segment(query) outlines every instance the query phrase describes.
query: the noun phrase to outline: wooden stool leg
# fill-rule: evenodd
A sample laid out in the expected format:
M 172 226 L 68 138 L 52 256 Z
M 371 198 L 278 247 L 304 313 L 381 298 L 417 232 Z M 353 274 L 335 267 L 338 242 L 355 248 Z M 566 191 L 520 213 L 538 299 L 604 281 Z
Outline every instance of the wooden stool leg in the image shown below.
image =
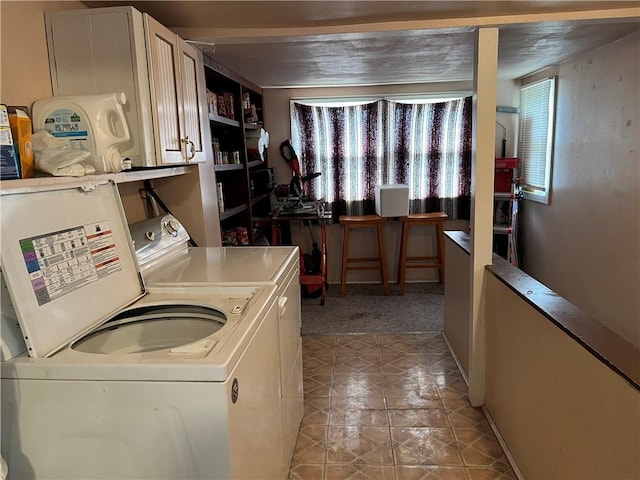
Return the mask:
M 280 226 L 279 222 L 274 221 L 272 224 L 272 239 L 271 244 L 274 245 L 280 245 L 281 243 L 281 237 Z
M 325 220 L 320 220 L 321 238 L 321 269 L 322 289 L 321 300 L 320 305 L 325 305 L 326 292 L 327 288 L 327 280 L 328 276 L 327 269 L 326 234 L 326 224 Z
M 399 263 L 398 274 L 398 282 L 400 287 L 399 291 L 400 295 L 404 295 L 405 287 L 406 267 L 407 257 L 409 225 L 408 221 L 403 221 L 402 224 L 401 243 Z
M 444 243 L 443 226 L 441 222 L 436 223 L 437 248 L 437 252 L 438 262 L 440 266 L 439 269 L 439 279 L 440 283 L 444 283 L 445 279 L 445 252 Z
M 349 247 L 349 224 L 344 224 L 343 249 L 342 262 L 341 285 L 341 296 L 346 296 L 346 283 L 347 267 Z
M 379 258 L 381 275 L 384 288 L 384 294 L 389 296 L 389 286 L 387 278 L 385 249 L 384 243 L 382 223 L 377 223 L 377 234 L 379 254 Z

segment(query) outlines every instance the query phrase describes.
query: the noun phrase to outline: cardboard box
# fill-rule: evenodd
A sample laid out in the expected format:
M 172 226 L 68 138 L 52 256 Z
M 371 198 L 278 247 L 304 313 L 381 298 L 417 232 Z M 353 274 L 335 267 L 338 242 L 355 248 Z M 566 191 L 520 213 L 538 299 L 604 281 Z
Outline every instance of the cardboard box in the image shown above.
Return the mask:
M 9 120 L 14 143 L 17 147 L 20 164 L 21 174 L 21 178 L 30 178 L 35 176 L 35 172 L 34 157 L 32 145 L 32 123 L 28 115 L 22 109 L 15 109 L 15 112 L 9 112 Z
M 6 105 L 0 105 L 0 179 L 5 180 L 16 179 L 20 179 L 20 164 L 17 151 L 14 147 L 14 143 L 10 125 L 8 113 Z

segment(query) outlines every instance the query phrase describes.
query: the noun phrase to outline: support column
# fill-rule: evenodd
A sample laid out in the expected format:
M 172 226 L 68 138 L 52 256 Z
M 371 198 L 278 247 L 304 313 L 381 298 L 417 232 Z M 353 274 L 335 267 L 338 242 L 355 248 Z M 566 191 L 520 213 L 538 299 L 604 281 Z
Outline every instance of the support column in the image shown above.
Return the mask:
M 498 28 L 491 27 L 477 29 L 474 53 L 473 135 L 471 201 L 471 272 L 470 313 L 469 370 L 468 374 L 470 403 L 477 407 L 483 405 L 485 396 L 486 353 L 485 342 L 485 266 L 492 263 L 494 184 L 496 102 L 497 88 Z

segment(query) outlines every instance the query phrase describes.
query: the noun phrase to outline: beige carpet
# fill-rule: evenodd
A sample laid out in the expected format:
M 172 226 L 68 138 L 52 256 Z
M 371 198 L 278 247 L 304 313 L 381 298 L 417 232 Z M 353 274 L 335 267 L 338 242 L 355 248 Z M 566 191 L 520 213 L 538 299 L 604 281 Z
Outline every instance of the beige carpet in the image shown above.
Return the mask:
M 319 298 L 302 298 L 302 335 L 331 334 L 398 334 L 421 333 L 441 333 L 443 328 L 444 286 L 437 283 L 414 283 L 405 285 L 405 295 L 399 296 L 399 287 L 395 284 L 391 284 L 390 296 L 384 296 L 382 284 L 348 284 L 346 297 L 340 297 L 340 285 L 329 285 L 325 305 L 321 307 Z

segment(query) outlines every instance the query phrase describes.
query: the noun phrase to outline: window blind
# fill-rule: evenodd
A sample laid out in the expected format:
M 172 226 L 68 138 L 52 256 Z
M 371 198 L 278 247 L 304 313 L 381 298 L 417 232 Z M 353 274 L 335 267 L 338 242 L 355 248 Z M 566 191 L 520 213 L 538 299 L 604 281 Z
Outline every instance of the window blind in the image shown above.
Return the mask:
M 522 163 L 522 177 L 525 190 L 536 191 L 546 193 L 549 188 L 549 178 L 551 158 L 555 95 L 555 78 L 550 78 L 522 87 L 520 93 L 520 133 L 518 153 Z

